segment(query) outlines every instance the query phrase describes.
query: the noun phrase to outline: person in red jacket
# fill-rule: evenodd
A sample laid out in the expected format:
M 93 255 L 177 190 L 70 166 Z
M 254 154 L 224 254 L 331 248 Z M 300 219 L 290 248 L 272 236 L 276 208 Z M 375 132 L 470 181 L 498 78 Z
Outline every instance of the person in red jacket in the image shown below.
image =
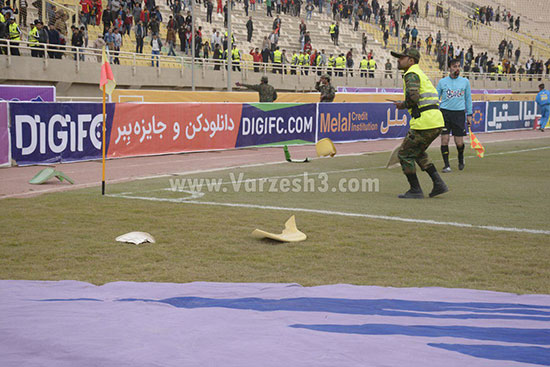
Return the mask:
M 260 53 L 258 48 L 254 48 L 256 49 L 251 49 L 250 54 L 251 56 L 252 54 L 254 65 L 254 72 L 259 72 L 259 67 L 263 60 L 262 58 L 262 54 Z

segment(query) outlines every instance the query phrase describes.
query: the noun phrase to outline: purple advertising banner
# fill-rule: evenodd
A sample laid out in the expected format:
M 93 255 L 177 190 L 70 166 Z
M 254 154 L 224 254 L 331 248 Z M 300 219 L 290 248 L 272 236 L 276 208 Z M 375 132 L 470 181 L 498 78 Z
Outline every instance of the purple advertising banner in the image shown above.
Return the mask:
M 46 103 L 12 102 L 9 104 L 11 123 L 11 155 L 18 165 L 43 164 L 47 163 L 76 161 L 97 159 L 101 158 L 102 103 Z M 107 120 L 106 129 L 106 141 L 109 142 L 111 128 L 115 108 L 115 104 L 108 103 L 106 107 Z
M 287 104 L 279 103 L 275 104 L 265 103 L 257 103 L 255 104 L 243 104 L 239 134 L 236 143 L 236 147 L 253 146 L 287 142 L 300 143 L 315 142 L 316 110 L 317 104 Z
M 9 154 L 9 141 L 8 118 L 8 104 L 5 102 L 0 102 L 0 165 L 5 165 L 10 163 Z
M 403 93 L 403 88 L 385 88 L 363 87 L 338 87 L 336 92 L 341 93 L 375 94 L 377 93 L 382 94 L 386 94 Z M 513 90 L 509 89 L 472 89 L 471 92 L 473 94 L 511 94 Z
M 318 139 L 327 138 L 327 137 L 336 142 L 363 140 L 369 140 L 404 137 L 409 127 L 410 116 L 406 110 L 397 110 L 393 103 L 319 103 L 318 126 Z
M 55 87 L 51 86 L 35 86 L 13 85 L 0 85 L 0 101 L 20 101 L 43 102 L 55 102 L 55 98 L 56 92 Z

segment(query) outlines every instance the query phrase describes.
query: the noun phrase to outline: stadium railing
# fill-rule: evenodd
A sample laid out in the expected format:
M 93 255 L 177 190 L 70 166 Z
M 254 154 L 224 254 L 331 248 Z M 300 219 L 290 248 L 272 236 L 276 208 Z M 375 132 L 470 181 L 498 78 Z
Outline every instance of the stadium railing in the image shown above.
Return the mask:
M 310 81 L 312 76 L 318 76 L 327 73 L 337 80 L 339 85 L 357 86 L 357 80 L 365 80 L 364 86 L 373 87 L 396 88 L 402 88 L 401 72 L 395 69 L 389 71 L 377 69 L 373 72 L 378 84 L 367 83 L 368 73 L 366 69 L 352 68 L 337 69 L 324 66 L 307 66 L 286 64 L 260 63 L 255 63 L 250 60 L 241 60 L 239 71 L 237 65 L 233 63 L 233 74 L 240 75 L 240 81 L 257 80 L 262 75 L 270 75 L 277 76 L 286 83 L 301 84 L 302 79 Z M 143 54 L 120 51 L 108 51 L 109 62 L 112 66 L 116 58 L 122 66 L 132 67 L 132 75 L 136 75 L 138 67 L 149 67 L 160 76 L 162 69 L 177 69 L 182 77 L 194 66 L 195 74 L 204 78 L 214 72 L 219 71 L 219 80 L 227 81 L 228 60 L 220 60 L 197 58 L 193 61 L 192 57 L 186 56 L 174 56 Z M 58 59 L 69 60 L 74 60 L 76 73 L 80 72 L 81 64 L 99 64 L 102 59 L 102 49 L 43 44 L 38 47 L 31 47 L 31 43 L 24 41 L 12 42 L 8 40 L 0 40 L 0 49 L 5 50 L 6 67 L 17 67 L 17 59 L 21 57 L 29 58 L 32 50 L 44 52 L 42 56 L 31 58 L 42 61 L 44 70 L 51 66 L 55 66 Z M 514 83 L 521 82 L 530 82 L 529 87 L 534 91 L 540 81 L 550 81 L 550 74 L 518 74 L 461 73 L 475 82 L 474 88 L 506 88 L 513 89 Z M 434 82 L 448 74 L 438 70 L 425 72 Z M 295 88 L 285 85 L 286 89 L 312 90 L 310 88 Z M 18 50 L 20 55 L 13 55 L 14 48 Z M 220 89 L 225 88 L 220 82 Z M 497 87 L 494 82 L 500 82 Z M 382 86 L 381 78 L 385 81 Z

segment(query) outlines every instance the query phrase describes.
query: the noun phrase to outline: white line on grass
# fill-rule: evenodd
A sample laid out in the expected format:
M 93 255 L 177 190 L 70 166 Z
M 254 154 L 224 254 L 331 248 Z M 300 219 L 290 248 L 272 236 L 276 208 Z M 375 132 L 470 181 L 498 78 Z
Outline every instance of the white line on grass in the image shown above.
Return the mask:
M 252 204 L 211 202 L 188 200 L 181 198 L 172 199 L 168 198 L 142 197 L 119 194 L 109 194 L 108 196 L 121 198 L 180 203 L 196 204 L 200 205 L 221 206 L 255 209 L 285 211 L 303 212 L 327 215 L 335 215 L 349 217 L 356 217 L 373 219 L 425 224 L 433 225 L 450 226 L 462 228 L 482 229 L 494 231 L 512 232 L 550 235 L 550 230 L 541 230 L 521 228 L 481 225 L 477 225 L 465 223 L 439 221 L 422 219 L 407 218 L 403 217 L 380 215 L 361 213 L 354 213 L 326 210 L 288 207 L 268 206 Z

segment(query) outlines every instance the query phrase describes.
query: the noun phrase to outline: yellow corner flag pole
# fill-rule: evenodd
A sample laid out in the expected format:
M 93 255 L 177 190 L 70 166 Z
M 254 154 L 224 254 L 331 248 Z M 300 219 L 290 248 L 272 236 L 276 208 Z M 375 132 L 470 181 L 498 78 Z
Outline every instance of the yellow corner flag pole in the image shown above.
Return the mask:
M 105 195 L 105 145 L 106 123 L 106 89 L 105 84 L 102 89 L 103 89 L 103 113 L 102 134 L 102 195 Z

